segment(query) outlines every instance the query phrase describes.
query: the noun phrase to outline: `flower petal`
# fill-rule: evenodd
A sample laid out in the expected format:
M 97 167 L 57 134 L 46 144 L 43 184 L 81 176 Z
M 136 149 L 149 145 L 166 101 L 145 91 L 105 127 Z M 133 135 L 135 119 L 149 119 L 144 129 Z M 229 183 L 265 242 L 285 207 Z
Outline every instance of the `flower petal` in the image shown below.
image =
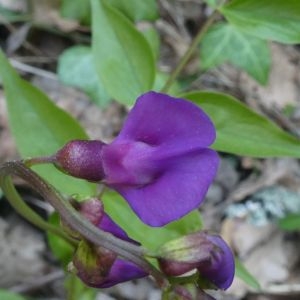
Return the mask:
M 180 151 L 180 149 L 191 149 L 210 146 L 215 138 L 215 130 L 213 124 L 207 115 L 196 105 L 186 100 L 169 96 L 165 94 L 153 92 L 148 92 L 139 97 L 127 118 L 120 133 L 114 142 L 117 143 L 120 141 L 129 140 L 139 141 L 153 146 L 157 145 L 161 145 L 175 148 Z
M 162 226 L 183 216 L 199 206 L 203 199 L 216 173 L 219 159 L 215 151 L 208 149 L 191 152 L 173 159 L 164 161 L 160 161 L 160 166 L 161 172 L 151 183 L 142 186 L 118 185 L 112 187 L 120 193 L 128 202 L 132 208 L 142 221 L 151 226 Z
M 200 274 L 204 277 L 208 279 L 213 283 L 219 288 L 223 289 L 227 289 L 232 283 L 234 276 L 235 271 L 235 267 L 234 258 L 231 250 L 224 240 L 220 236 L 216 235 L 209 235 L 206 237 L 218 247 L 219 247 L 222 253 L 216 254 L 215 259 L 212 260 L 210 264 L 205 265 L 198 267 Z
M 123 240 L 133 243 L 137 245 L 139 244 L 139 243 L 132 239 L 128 237 L 127 233 L 119 226 L 105 213 L 104 214 L 101 220 L 101 221 L 98 225 L 98 227 L 104 231 L 108 232 L 112 234 L 116 237 Z
M 107 288 L 119 283 L 127 281 L 134 279 L 141 278 L 149 275 L 144 271 L 131 262 L 125 261 L 121 259 L 117 259 L 110 270 L 109 274 L 108 275 L 105 280 L 101 284 L 96 287 L 101 288 Z

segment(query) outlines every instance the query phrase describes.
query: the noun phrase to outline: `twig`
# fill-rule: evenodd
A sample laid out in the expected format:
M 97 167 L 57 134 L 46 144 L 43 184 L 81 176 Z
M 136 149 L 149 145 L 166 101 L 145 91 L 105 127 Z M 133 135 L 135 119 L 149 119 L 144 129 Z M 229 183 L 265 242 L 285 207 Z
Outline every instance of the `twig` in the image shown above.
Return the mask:
M 169 79 L 167 81 L 161 90 L 163 92 L 167 92 L 179 74 L 180 74 L 184 67 L 188 62 L 190 58 L 194 52 L 208 30 L 215 20 L 219 15 L 219 13 L 216 9 L 213 13 L 207 20 L 202 27 L 194 39 L 192 43 L 185 53 L 176 67 L 170 75 Z
M 23 43 L 22 43 L 24 47 L 35 55 L 40 55 L 44 53 L 39 49 L 37 48 L 29 42 L 25 40 L 24 39 Z M 11 33 L 12 34 L 14 34 L 17 30 L 11 23 L 7 22 L 4 18 L 0 16 L 0 20 L 6 27 Z
M 267 287 L 263 289 L 263 293 L 273 294 L 277 295 L 292 294 L 296 294 L 300 293 L 300 284 L 298 283 L 293 283 L 291 284 L 279 284 L 267 286 Z
M 51 273 L 47 274 L 43 276 L 39 276 L 33 279 L 26 283 L 20 284 L 10 288 L 11 291 L 17 293 L 26 293 L 31 291 L 36 290 L 56 280 L 64 278 L 65 274 L 62 270 L 58 270 Z
M 49 79 L 54 80 L 58 80 L 57 76 L 54 73 L 37 68 L 23 63 L 18 61 L 14 59 L 10 59 L 10 63 L 17 69 L 25 72 L 28 73 L 43 77 Z

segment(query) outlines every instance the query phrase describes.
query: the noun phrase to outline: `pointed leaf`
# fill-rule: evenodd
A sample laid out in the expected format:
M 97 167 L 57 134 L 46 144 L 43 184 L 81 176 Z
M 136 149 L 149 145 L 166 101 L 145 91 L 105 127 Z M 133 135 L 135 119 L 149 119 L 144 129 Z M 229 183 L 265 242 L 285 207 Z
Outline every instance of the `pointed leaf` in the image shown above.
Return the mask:
M 89 25 L 91 21 L 90 2 L 87 0 L 62 0 L 61 5 L 60 12 L 62 16 L 69 19 L 73 19 L 77 20 L 83 24 L 88 25 Z
M 4 289 L 0 289 L 0 299 L 7 300 L 25 300 L 27 299 L 22 296 L 12 292 Z
M 261 39 L 252 36 L 227 23 L 219 23 L 213 26 L 212 26 L 205 36 L 201 44 L 201 64 L 204 69 L 207 69 L 220 64 L 226 61 L 230 62 L 236 66 L 242 68 L 250 75 L 262 84 L 266 84 L 267 82 L 271 61 L 269 48 L 267 42 Z
M 15 70 L 11 66 L 0 49 L 0 76 L 4 86 L 9 118 L 10 127 L 20 153 L 23 158 L 52 155 L 69 140 L 74 139 L 86 139 L 87 136 L 77 121 L 64 111 L 59 108 L 42 92 L 37 88 L 19 77 Z M 51 166 L 38 166 L 34 168 L 41 175 L 62 192 L 70 194 L 78 193 L 80 195 L 90 195 L 94 193 L 95 189 L 95 185 L 84 181 L 68 177 Z
M 110 5 L 111 5 L 118 9 L 125 15 L 134 21 L 142 20 L 146 20 L 153 21 L 157 19 L 159 15 L 158 14 L 157 0 L 149 0 L 145 1 L 137 0 L 109 0 Z
M 241 279 L 247 284 L 256 290 L 258 290 L 260 289 L 260 285 L 258 281 L 253 277 L 241 262 L 240 260 L 236 258 L 235 261 L 235 275 Z
M 225 94 L 209 92 L 192 92 L 181 96 L 192 101 L 200 106 L 211 118 L 216 128 L 217 136 L 215 143 L 213 144 L 213 148 L 219 151 L 241 155 L 259 157 L 282 157 L 286 156 L 293 157 L 300 157 L 300 140 L 290 135 L 277 126 L 266 118 L 253 111 L 233 97 Z
M 142 34 L 131 24 L 129 20 L 114 8 L 106 4 L 106 2 L 101 0 L 92 0 L 93 36 L 93 44 L 92 48 L 96 69 L 105 88 L 112 97 L 125 104 L 133 104 L 137 97 L 144 92 L 151 89 L 154 81 L 155 73 L 155 65 L 152 51 L 148 43 Z
M 218 2 L 220 1 L 217 0 L 205 0 L 206 3 L 210 6 L 214 8 L 216 8 L 218 6 Z
M 280 219 L 278 224 L 280 228 L 284 230 L 291 231 L 299 230 L 300 228 L 300 215 L 298 214 L 291 214 L 287 216 L 281 219 Z
M 151 48 L 154 55 L 156 61 L 159 57 L 160 53 L 160 37 L 158 32 L 153 26 L 143 29 L 141 29 L 141 31 L 143 35 L 146 39 L 148 41 L 149 45 Z
M 85 284 L 74 274 L 69 274 L 65 279 L 64 285 L 67 291 L 69 291 L 69 295 L 74 299 L 87 300 L 93 300 L 97 299 L 97 289 L 94 289 L 89 287 Z
M 300 0 L 262 0 L 258 1 L 248 0 L 234 0 L 231 1 L 220 9 L 222 13 L 229 22 L 233 24 L 241 30 L 243 30 L 257 37 L 276 41 L 291 44 L 300 42 Z

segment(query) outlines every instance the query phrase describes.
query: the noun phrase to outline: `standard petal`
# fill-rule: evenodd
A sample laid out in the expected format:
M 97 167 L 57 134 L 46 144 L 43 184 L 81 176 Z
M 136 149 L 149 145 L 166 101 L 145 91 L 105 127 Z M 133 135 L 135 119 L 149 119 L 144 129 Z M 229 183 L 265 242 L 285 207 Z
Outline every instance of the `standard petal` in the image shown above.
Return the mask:
M 171 160 L 161 161 L 161 172 L 151 183 L 141 186 L 127 186 L 125 185 L 111 186 L 116 190 L 126 199 L 132 208 L 142 221 L 147 224 L 153 226 L 162 226 L 183 216 L 199 206 L 203 199 L 216 173 L 219 160 L 218 156 L 215 151 L 208 149 L 191 152 Z
M 206 147 L 213 143 L 215 139 L 215 132 L 214 125 L 206 114 L 196 105 L 186 100 L 169 96 L 165 94 L 153 92 L 148 92 L 139 97 L 127 118 L 120 133 L 114 142 L 114 144 L 124 140 L 139 141 L 154 146 L 160 145 L 173 148 L 173 150 L 190 149 L 190 150 L 201 147 Z
M 108 275 L 105 280 L 101 284 L 96 287 L 101 288 L 107 288 L 112 286 L 116 284 L 135 279 L 141 278 L 150 275 L 144 271 L 131 262 L 125 261 L 121 259 L 117 259 L 113 265 Z
M 213 283 L 219 288 L 223 289 L 227 289 L 232 283 L 234 276 L 235 270 L 235 266 L 233 254 L 231 250 L 224 240 L 220 236 L 216 235 L 208 235 L 208 239 L 218 247 L 222 250 L 212 259 L 210 264 L 205 264 L 202 266 L 198 267 L 200 274 L 204 277 L 208 279 Z

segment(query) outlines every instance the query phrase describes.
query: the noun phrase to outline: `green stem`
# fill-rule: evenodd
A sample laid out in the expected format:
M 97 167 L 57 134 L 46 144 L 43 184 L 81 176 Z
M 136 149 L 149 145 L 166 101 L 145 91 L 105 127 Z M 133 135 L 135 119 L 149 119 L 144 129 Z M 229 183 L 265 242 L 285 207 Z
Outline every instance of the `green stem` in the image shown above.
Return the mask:
M 176 67 L 170 75 L 167 81 L 161 90 L 161 92 L 167 93 L 173 83 L 188 62 L 191 56 L 192 56 L 198 45 L 202 40 L 204 36 L 210 27 L 214 22 L 216 18 L 219 14 L 217 10 L 216 9 L 210 17 L 209 17 L 196 36 L 192 42 L 192 43 L 185 53 Z
M 11 175 L 15 175 L 23 179 L 29 184 L 46 200 L 55 208 L 65 222 L 74 230 L 80 234 L 86 239 L 95 245 L 103 247 L 114 252 L 125 259 L 130 261 L 137 265 L 154 277 L 158 285 L 163 288 L 170 285 L 164 275 L 145 259 L 144 256 L 145 250 L 141 247 L 126 241 L 120 239 L 107 232 L 102 231 L 80 215 L 69 202 L 62 198 L 60 194 L 50 185 L 38 175 L 30 169 L 21 161 L 14 161 L 12 162 L 8 162 L 0 166 L 0 184 L 3 188 L 3 192 L 7 194 L 10 198 L 16 199 L 16 194 L 18 198 L 20 198 L 13 186 L 10 177 Z M 35 215 L 33 221 L 40 225 L 40 217 Z M 24 211 L 17 206 L 21 203 L 17 202 L 16 207 L 17 211 L 23 212 Z M 14 190 L 12 198 L 11 196 L 11 191 Z
M 30 167 L 34 165 L 40 164 L 44 164 L 53 163 L 55 162 L 55 156 L 46 156 L 44 157 L 38 157 L 30 158 L 23 160 L 24 165 L 28 167 Z
M 6 176 L 2 174 L 2 170 L 0 167 L 0 185 L 2 188 L 3 192 L 6 196 L 12 207 L 21 215 L 30 222 L 39 228 L 43 230 L 48 231 L 60 237 L 69 243 L 74 246 L 77 244 L 77 241 L 68 236 L 66 233 L 59 228 L 49 223 L 42 218 L 31 209 L 22 199 L 17 192 L 12 182 L 11 178 Z
M 181 285 L 188 284 L 192 282 L 194 282 L 196 283 L 199 278 L 199 274 L 198 273 L 194 273 L 194 274 L 188 276 L 170 277 L 169 278 L 170 283 L 173 285 Z
M 161 291 L 163 292 L 162 293 L 161 300 L 169 300 L 169 297 L 170 289 L 165 289 Z
M 76 292 L 75 293 L 76 289 L 76 279 L 75 275 L 71 273 L 70 275 L 69 273 L 69 276 L 66 290 L 67 292 L 67 300 L 75 300 Z

